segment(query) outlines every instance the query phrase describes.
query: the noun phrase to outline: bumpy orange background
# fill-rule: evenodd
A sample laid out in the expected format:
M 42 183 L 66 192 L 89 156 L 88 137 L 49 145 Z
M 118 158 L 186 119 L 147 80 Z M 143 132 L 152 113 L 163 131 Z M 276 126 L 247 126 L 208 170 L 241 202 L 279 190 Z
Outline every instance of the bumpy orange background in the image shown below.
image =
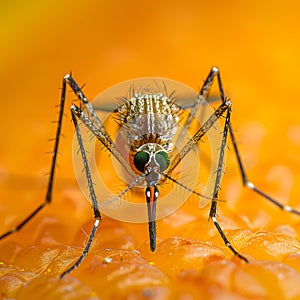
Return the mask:
M 300 8 L 298 1 L 213 1 L 88 1 L 16 1 L 0 5 L 0 26 L 1 38 L 0 61 L 1 96 L 0 157 L 0 222 L 1 233 L 9 229 L 43 201 L 50 159 L 44 152 L 51 151 L 55 127 L 51 122 L 57 118 L 55 106 L 59 100 L 62 76 L 71 70 L 78 83 L 86 85 L 84 91 L 91 99 L 102 90 L 118 82 L 136 77 L 155 76 L 171 78 L 198 89 L 211 67 L 215 64 L 220 68 L 226 93 L 233 101 L 233 123 L 249 178 L 265 191 L 282 201 L 299 209 L 300 183 L 300 108 L 299 101 L 300 91 L 298 73 L 300 66 L 299 14 Z M 56 278 L 80 253 L 92 224 L 92 211 L 78 188 L 72 172 L 71 149 L 73 130 L 67 114 L 63 131 L 65 136 L 61 145 L 53 203 L 22 231 L 0 242 L 0 293 L 2 297 L 25 299 L 193 299 L 300 299 L 300 246 L 299 242 L 300 218 L 281 212 L 253 193 L 242 188 L 232 149 L 227 156 L 227 170 L 222 186 L 221 198 L 227 201 L 220 204 L 220 221 L 234 246 L 251 260 L 251 264 L 245 265 L 233 257 L 207 219 L 207 212 L 191 213 L 194 209 L 176 212 L 172 217 L 158 222 L 160 244 L 155 254 L 149 254 L 147 239 L 147 226 L 126 224 L 104 218 L 91 252 L 79 269 L 61 281 Z M 69 92 L 69 103 L 75 97 Z M 111 263 L 107 262 L 107 256 L 113 259 Z

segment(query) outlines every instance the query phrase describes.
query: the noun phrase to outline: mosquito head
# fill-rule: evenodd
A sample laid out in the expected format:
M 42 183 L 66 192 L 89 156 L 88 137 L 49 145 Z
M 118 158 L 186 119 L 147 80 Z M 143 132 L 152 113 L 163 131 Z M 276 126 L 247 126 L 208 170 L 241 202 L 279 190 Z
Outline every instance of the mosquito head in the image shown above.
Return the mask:
M 164 147 L 159 144 L 155 143 L 147 143 L 138 148 L 133 158 L 133 164 L 135 169 L 140 173 L 145 174 L 145 180 L 147 185 L 146 190 L 146 197 L 148 212 L 148 223 L 149 231 L 150 249 L 154 252 L 156 248 L 156 203 L 159 195 L 159 191 L 157 185 L 161 178 L 162 174 L 168 167 L 170 163 L 170 159 L 168 154 Z
M 134 156 L 133 162 L 134 166 L 138 171 L 146 174 L 147 185 L 150 186 L 156 185 L 159 180 L 161 176 L 160 173 L 164 171 L 168 168 L 170 161 L 169 155 L 165 149 L 161 145 L 154 143 L 148 143 L 141 146 L 137 151 Z

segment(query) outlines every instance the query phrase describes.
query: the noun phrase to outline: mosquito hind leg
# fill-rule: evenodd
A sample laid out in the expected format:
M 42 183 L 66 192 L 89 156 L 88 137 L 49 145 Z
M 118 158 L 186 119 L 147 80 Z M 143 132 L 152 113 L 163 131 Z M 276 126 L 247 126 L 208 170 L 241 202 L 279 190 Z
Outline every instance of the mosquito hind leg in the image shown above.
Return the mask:
M 65 105 L 66 91 L 66 87 L 67 83 L 64 77 L 62 87 L 60 103 L 59 107 L 60 107 L 58 120 L 57 123 L 57 128 L 55 138 L 54 148 L 52 154 L 52 158 L 50 170 L 50 174 L 47 187 L 45 199 L 42 203 L 25 218 L 16 226 L 11 229 L 0 236 L 0 240 L 10 235 L 15 232 L 19 231 L 22 228 L 33 218 L 47 205 L 52 201 L 52 194 L 54 179 L 55 172 L 57 159 L 59 144 L 61 136 L 61 131 L 63 119 Z
M 279 202 L 272 197 L 267 194 L 260 189 L 255 186 L 255 184 L 248 180 L 248 179 L 244 165 L 238 148 L 237 143 L 232 126 L 232 124 L 229 120 L 228 127 L 228 128 L 230 136 L 232 142 L 235 155 L 237 159 L 238 165 L 239 170 L 243 185 L 261 196 L 265 199 L 281 209 L 281 210 L 293 213 L 297 215 L 300 215 L 300 211 L 296 210 L 291 207 L 287 205 L 284 205 Z M 216 74 L 218 79 L 218 81 L 219 91 L 222 102 L 226 102 L 226 97 L 225 97 L 221 78 L 219 70 Z

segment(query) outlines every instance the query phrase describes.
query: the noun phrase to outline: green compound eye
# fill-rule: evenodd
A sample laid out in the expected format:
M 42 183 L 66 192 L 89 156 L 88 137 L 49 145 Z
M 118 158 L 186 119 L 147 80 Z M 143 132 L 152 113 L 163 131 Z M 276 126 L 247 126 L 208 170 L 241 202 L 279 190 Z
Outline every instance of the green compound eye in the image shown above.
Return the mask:
M 134 165 L 140 172 L 144 172 L 144 168 L 145 166 L 149 161 L 150 156 L 147 152 L 141 151 L 140 151 L 136 153 L 134 157 Z
M 163 171 L 167 169 L 170 163 L 170 158 L 167 152 L 163 151 L 160 151 L 155 154 L 155 160 L 160 167 L 160 171 Z

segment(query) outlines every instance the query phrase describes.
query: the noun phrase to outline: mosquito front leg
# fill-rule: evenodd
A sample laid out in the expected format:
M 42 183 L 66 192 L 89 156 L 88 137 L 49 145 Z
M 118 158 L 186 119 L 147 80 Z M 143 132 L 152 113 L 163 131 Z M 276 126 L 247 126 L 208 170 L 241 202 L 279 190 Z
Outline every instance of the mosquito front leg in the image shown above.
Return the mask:
M 79 127 L 77 121 L 77 117 L 73 110 L 71 109 L 73 123 L 74 123 L 76 135 L 80 150 L 84 167 L 85 173 L 87 179 L 88 187 L 92 203 L 92 207 L 94 212 L 94 216 L 95 220 L 91 233 L 90 233 L 88 242 L 84 249 L 82 254 L 76 262 L 68 269 L 59 276 L 62 278 L 66 275 L 70 273 L 80 265 L 82 261 L 88 253 L 98 227 L 101 220 L 101 215 L 99 210 L 96 196 L 88 162 Z
M 230 122 L 231 108 L 228 108 L 224 128 L 222 140 L 218 165 L 216 175 L 216 179 L 214 187 L 213 197 L 210 210 L 209 216 L 212 220 L 219 233 L 225 244 L 236 256 L 248 263 L 248 261 L 245 257 L 238 253 L 228 240 L 219 223 L 218 224 L 217 215 L 217 209 L 218 195 L 220 187 L 221 178 L 223 170 L 223 166 L 224 158 L 226 143 L 229 127 Z
M 112 141 L 109 136 L 100 129 L 97 126 L 80 108 L 75 105 L 72 105 L 70 109 L 71 109 L 72 113 L 76 115 L 77 117 L 89 130 L 103 145 L 119 162 L 123 167 L 130 177 L 131 178 L 132 178 L 132 174 L 129 170 L 127 166 L 128 164 L 127 162 L 116 146 Z M 106 130 L 104 126 L 103 126 L 104 129 L 106 133 Z
M 174 158 L 171 162 L 168 169 L 167 175 L 169 176 L 179 163 L 193 148 L 201 139 L 223 114 L 231 105 L 231 101 L 227 101 L 223 103 L 222 103 L 210 117 L 200 128 L 193 136 L 182 148 L 180 151 Z

